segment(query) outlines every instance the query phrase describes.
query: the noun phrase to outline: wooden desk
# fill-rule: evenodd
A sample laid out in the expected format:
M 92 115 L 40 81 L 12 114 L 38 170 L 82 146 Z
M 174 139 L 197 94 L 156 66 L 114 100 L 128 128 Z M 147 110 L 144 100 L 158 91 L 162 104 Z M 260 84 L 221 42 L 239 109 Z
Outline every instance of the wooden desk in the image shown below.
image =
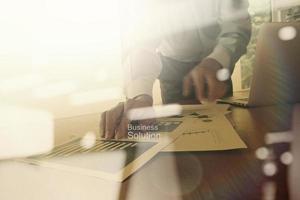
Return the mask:
M 121 184 L 108 182 L 90 177 L 42 168 L 37 169 L 36 166 L 28 166 L 20 163 L 0 162 L 0 199 L 26 199 L 30 200 L 41 199 L 101 199 L 105 200 L 116 199 L 141 200 L 167 200 L 186 199 L 190 200 L 209 199 L 225 200 L 246 199 L 262 199 L 262 186 L 268 178 L 263 175 L 261 161 L 255 157 L 255 150 L 259 147 L 264 145 L 264 137 L 267 132 L 286 131 L 291 127 L 292 107 L 268 107 L 254 109 L 232 108 L 233 112 L 227 116 L 234 125 L 237 131 L 248 146 L 248 149 L 216 152 L 210 152 L 160 153 L 137 172 Z M 99 119 L 99 114 L 56 120 L 56 134 L 79 132 L 83 134 L 87 131 L 97 131 Z M 280 167 L 279 172 L 273 179 L 277 184 L 277 199 L 288 199 L 286 181 L 286 171 L 285 167 Z M 13 193 L 19 185 L 22 189 L 17 192 Z
M 264 145 L 264 135 L 269 132 L 286 131 L 290 129 L 292 107 L 268 107 L 264 108 L 247 109 L 237 108 L 232 108 L 233 112 L 228 117 L 232 122 L 240 135 L 249 148 L 245 150 L 238 150 L 215 152 L 178 153 L 174 154 L 166 153 L 161 153 L 137 173 L 123 183 L 123 192 L 120 199 L 126 199 L 126 194 L 129 194 L 128 199 L 193 199 L 197 200 L 202 199 L 219 199 L 223 200 L 246 199 L 262 199 L 262 185 L 269 179 L 264 176 L 262 170 L 262 162 L 255 157 L 255 150 Z M 284 166 L 280 166 L 279 172 L 276 176 L 272 178 L 277 184 L 277 199 L 288 199 L 286 180 L 286 170 Z M 170 163 L 171 158 L 176 166 L 177 178 L 169 177 L 173 172 L 168 171 L 167 167 Z M 176 180 L 178 180 L 177 188 L 173 190 L 171 188 Z M 130 189 L 132 181 L 136 188 L 132 192 Z

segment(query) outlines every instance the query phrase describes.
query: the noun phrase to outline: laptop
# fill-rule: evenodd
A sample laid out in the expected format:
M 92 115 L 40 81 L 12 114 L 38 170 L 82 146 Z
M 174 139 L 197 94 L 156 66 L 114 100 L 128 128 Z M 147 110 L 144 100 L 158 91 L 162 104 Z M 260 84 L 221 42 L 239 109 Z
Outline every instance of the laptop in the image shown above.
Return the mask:
M 262 26 L 259 33 L 256 47 L 255 62 L 253 68 L 253 75 L 250 90 L 243 91 L 239 92 L 232 97 L 219 100 L 220 103 L 227 103 L 238 106 L 247 107 L 263 106 L 283 104 L 291 104 L 300 102 L 300 22 L 292 22 L 284 23 L 282 22 L 278 23 L 267 23 Z
M 139 130 L 133 130 L 128 134 L 132 134 L 132 138 L 124 139 L 111 139 L 95 138 L 95 134 L 91 133 L 91 135 L 87 134 L 85 137 L 73 139 L 57 146 L 50 151 L 43 154 L 17 159 L 17 161 L 39 166 L 61 170 L 103 179 L 105 180 L 122 182 L 139 169 L 173 141 L 180 136 L 183 131 L 184 127 L 181 119 L 173 119 L 166 118 L 158 120 L 155 126 L 158 129 L 154 131 L 142 132 Z

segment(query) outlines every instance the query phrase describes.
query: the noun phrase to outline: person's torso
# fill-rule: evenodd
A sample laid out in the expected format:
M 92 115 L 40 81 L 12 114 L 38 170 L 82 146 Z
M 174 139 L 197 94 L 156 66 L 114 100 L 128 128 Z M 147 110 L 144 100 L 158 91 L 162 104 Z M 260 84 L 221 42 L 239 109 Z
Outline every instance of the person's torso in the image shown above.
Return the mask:
M 164 36 L 158 50 L 163 55 L 180 61 L 189 62 L 199 61 L 210 54 L 217 43 L 217 38 L 221 30 L 218 21 L 218 0 L 173 0 L 171 1 L 166 1 L 165 7 L 167 6 L 164 15 L 163 13 L 164 18 L 161 22 L 161 29 Z

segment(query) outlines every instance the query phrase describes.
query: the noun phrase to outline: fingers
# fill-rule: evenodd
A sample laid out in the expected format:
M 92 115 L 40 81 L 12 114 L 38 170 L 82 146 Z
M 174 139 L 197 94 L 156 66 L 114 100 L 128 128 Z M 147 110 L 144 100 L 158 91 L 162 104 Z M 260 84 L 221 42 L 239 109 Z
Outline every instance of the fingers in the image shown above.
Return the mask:
M 212 70 L 204 69 L 203 67 L 201 68 L 197 68 L 193 70 L 184 78 L 183 83 L 183 92 L 186 97 L 190 92 L 193 83 L 197 99 L 201 102 L 208 100 L 209 101 L 214 101 L 224 96 L 227 90 L 227 86 L 225 82 L 219 81 L 216 77 L 216 73 Z M 207 83 L 207 87 L 206 89 L 206 85 Z
M 216 79 L 215 81 L 212 77 L 208 77 L 207 80 L 208 97 L 208 101 L 215 101 L 217 96 L 218 88 L 217 89 L 217 84 Z
M 189 74 L 185 76 L 183 80 L 183 96 L 187 96 L 190 95 L 192 84 L 192 78 L 190 74 Z
M 208 88 L 208 100 L 211 101 L 215 101 L 215 100 L 220 98 L 224 96 L 227 90 L 227 86 L 226 83 L 218 81 L 215 77 L 209 77 L 207 78 Z
M 100 125 L 100 137 L 105 138 L 105 132 L 106 118 L 106 114 L 107 112 L 106 111 L 101 114 Z
M 127 117 L 128 116 L 124 114 L 120 123 L 117 129 L 116 130 L 116 135 L 115 137 L 116 139 L 127 138 L 128 134 L 128 124 L 132 123 L 133 126 L 146 127 L 148 127 L 152 125 L 156 122 L 156 119 L 150 119 L 134 121 L 130 121 Z M 139 130 L 142 132 L 148 132 L 148 130 Z
M 147 107 L 152 106 L 153 100 L 152 102 L 152 97 L 145 95 L 141 95 L 134 99 L 129 99 L 125 102 L 121 102 L 115 107 L 108 111 L 102 113 L 100 123 L 100 136 L 106 139 L 111 139 L 115 138 L 118 139 L 127 137 L 128 131 L 128 125 L 130 121 L 127 117 L 127 112 L 132 109 L 134 108 Z
M 191 74 L 192 80 L 194 84 L 197 98 L 200 102 L 205 99 L 205 78 L 203 72 L 203 70 L 199 69 L 201 70 L 192 70 Z
M 105 138 L 108 139 L 113 139 L 115 136 L 115 132 L 120 122 L 123 115 L 124 109 L 124 103 L 119 103 L 117 106 L 106 112 L 105 123 Z
M 117 129 L 116 128 L 116 132 L 115 139 L 117 139 L 126 138 L 128 134 L 128 129 L 129 119 L 128 121 L 127 116 L 124 115 L 122 118 L 120 123 Z

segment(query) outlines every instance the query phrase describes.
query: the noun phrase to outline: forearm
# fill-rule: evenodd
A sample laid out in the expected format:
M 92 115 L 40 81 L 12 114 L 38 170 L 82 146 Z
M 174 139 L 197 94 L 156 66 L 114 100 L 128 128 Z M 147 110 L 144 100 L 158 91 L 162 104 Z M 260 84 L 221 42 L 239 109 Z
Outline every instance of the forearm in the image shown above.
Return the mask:
M 133 98 L 137 96 L 142 94 L 146 94 L 152 97 L 152 93 L 153 85 L 155 80 L 158 76 L 161 70 L 161 64 L 159 55 L 155 51 L 155 49 L 139 48 L 130 53 L 126 59 L 124 65 L 125 72 L 124 77 L 125 82 L 124 85 L 125 94 L 127 98 Z
M 246 53 L 247 48 L 251 35 L 251 24 L 250 17 L 248 11 L 248 1 L 244 0 L 240 0 L 240 7 L 234 5 L 230 5 L 228 0 L 223 0 L 220 3 L 220 15 L 218 23 L 220 23 L 221 31 L 218 37 L 218 43 L 214 50 L 208 57 L 213 58 L 223 65 L 223 67 L 228 69 L 232 72 L 235 64 L 239 59 L 242 55 Z

